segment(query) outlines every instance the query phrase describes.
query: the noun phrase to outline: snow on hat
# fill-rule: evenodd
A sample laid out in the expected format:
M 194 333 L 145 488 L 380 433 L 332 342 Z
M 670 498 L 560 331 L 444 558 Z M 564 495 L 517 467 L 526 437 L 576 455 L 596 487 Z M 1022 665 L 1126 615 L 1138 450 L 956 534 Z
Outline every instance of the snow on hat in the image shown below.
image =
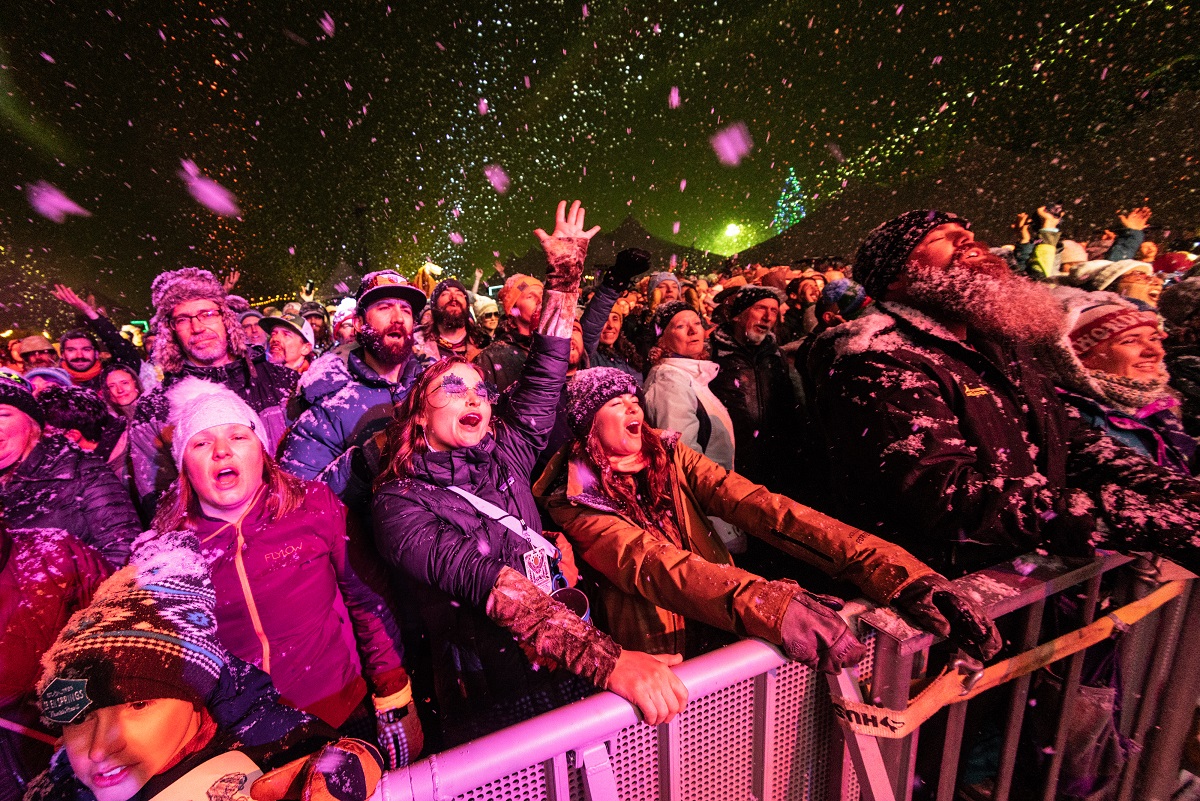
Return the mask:
M 879 226 L 869 233 L 857 252 L 854 265 L 854 274 L 871 298 L 883 299 L 888 286 L 904 271 L 911 253 L 926 235 L 939 226 L 950 223 L 956 223 L 969 230 L 971 226 L 970 222 L 957 214 L 932 210 L 914 210 L 905 213 Z
M 32 387 L 28 380 L 17 373 L 7 368 L 0 368 L 0 405 L 8 405 L 24 413 L 40 425 L 44 425 L 44 418 L 39 404 L 33 394 Z
M 373 303 L 386 298 L 394 298 L 408 302 L 415 319 L 426 306 L 427 299 L 425 293 L 418 288 L 409 284 L 405 278 L 393 270 L 382 270 L 369 273 L 362 278 L 355 298 L 358 310 L 363 315 Z
M 69 387 L 74 385 L 70 375 L 65 369 L 52 367 L 50 368 L 43 367 L 26 371 L 24 377 L 31 382 L 36 376 L 42 378 L 54 384 L 64 387 Z
M 543 288 L 543 283 L 538 279 L 528 275 L 517 273 L 508 278 L 499 292 L 497 299 L 502 313 L 511 315 L 516 305 L 524 294 L 538 288 Z
M 88 606 L 74 614 L 42 659 L 43 673 L 36 689 L 43 720 L 52 725 L 79 723 L 93 709 L 162 698 L 175 698 L 204 706 L 216 689 L 222 669 L 230 658 L 216 636 L 215 597 L 206 562 L 201 557 L 195 535 L 189 532 L 158 534 L 150 531 L 135 542 L 131 563 L 101 583 Z
M 260 326 L 269 335 L 274 329 L 282 327 L 300 336 L 311 346 L 315 347 L 315 335 L 311 323 L 305 317 L 294 314 L 284 314 L 279 317 L 263 318 L 260 322 Z
M 608 401 L 625 394 L 633 394 L 641 398 L 641 389 L 633 377 L 619 369 L 607 367 L 596 367 L 578 371 L 566 384 L 567 401 L 567 421 L 578 440 L 585 440 L 589 434 L 596 414 Z
M 246 341 L 238 317 L 228 304 L 224 287 L 209 270 L 188 267 L 162 273 L 154 279 L 151 289 L 151 301 L 155 311 L 148 332 L 157 336 L 154 346 L 153 361 L 166 373 L 175 373 L 183 369 L 184 355 L 170 322 L 175 308 L 182 303 L 197 300 L 210 300 L 221 309 L 230 355 L 240 359 L 246 352 Z
M 54 346 L 48 338 L 40 334 L 35 334 L 21 339 L 18 351 L 21 356 L 36 352 L 54 350 Z
M 783 304 L 785 298 L 784 293 L 776 288 L 750 284 L 742 287 L 727 301 L 727 313 L 728 319 L 732 320 L 761 300 L 775 300 Z
M 172 452 L 178 471 L 183 473 L 183 455 L 187 444 L 196 434 L 216 426 L 235 423 L 245 425 L 255 432 L 267 453 L 272 451 L 267 432 L 257 413 L 242 399 L 227 387 L 189 375 L 167 391 L 170 410 L 168 423 L 173 427 Z
M 1062 240 L 1061 244 L 1062 246 L 1058 256 L 1058 264 L 1069 263 L 1084 262 L 1088 260 L 1086 249 L 1078 242 L 1071 240 Z
M 1150 264 L 1132 259 L 1126 259 L 1112 262 L 1086 274 L 1081 286 L 1092 291 L 1105 291 L 1124 275 L 1132 271 L 1137 271 L 1149 275 L 1153 273 L 1153 269 Z
M 861 285 L 849 279 L 841 279 L 832 282 L 823 290 L 817 304 L 818 313 L 835 310 L 845 319 L 851 319 L 872 300 Z
M 1131 304 L 1112 297 L 1106 293 L 1105 297 L 1081 308 L 1068 334 L 1074 352 L 1081 357 L 1085 355 L 1094 347 L 1111 338 L 1138 327 L 1147 326 L 1158 327 L 1157 313 L 1150 311 L 1141 311 Z
M 346 297 L 341 300 L 331 316 L 331 325 L 335 330 L 343 322 L 353 316 L 354 316 L 357 306 L 355 299 L 351 297 Z
M 1160 295 L 1157 310 L 1171 325 L 1182 326 L 1200 307 L 1200 278 L 1189 278 L 1173 284 L 1165 288 Z
M 461 291 L 465 296 L 469 294 L 465 286 L 457 278 L 446 278 L 438 283 L 434 288 L 430 297 L 430 303 L 436 308 L 439 296 L 445 291 L 450 288 L 455 288 Z
M 652 321 L 656 338 L 661 337 L 675 316 L 681 313 L 695 310 L 684 301 L 671 301 L 664 304 L 660 304 L 653 314 Z
M 664 281 L 673 281 L 678 287 L 680 283 L 676 275 L 670 272 L 664 271 L 653 273 L 650 277 L 647 286 L 647 294 L 652 295 L 655 289 Z

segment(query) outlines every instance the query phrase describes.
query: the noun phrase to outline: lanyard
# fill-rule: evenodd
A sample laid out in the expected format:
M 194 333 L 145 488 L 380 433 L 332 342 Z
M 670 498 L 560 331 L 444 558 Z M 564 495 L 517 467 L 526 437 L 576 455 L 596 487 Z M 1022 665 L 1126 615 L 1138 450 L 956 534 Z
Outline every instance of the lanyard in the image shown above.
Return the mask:
M 469 503 L 479 512 L 503 525 L 511 531 L 521 537 L 532 546 L 544 552 L 546 556 L 557 561 L 561 558 L 561 552 L 540 533 L 530 528 L 520 519 L 497 506 L 467 491 L 455 486 L 444 487 L 461 497 Z

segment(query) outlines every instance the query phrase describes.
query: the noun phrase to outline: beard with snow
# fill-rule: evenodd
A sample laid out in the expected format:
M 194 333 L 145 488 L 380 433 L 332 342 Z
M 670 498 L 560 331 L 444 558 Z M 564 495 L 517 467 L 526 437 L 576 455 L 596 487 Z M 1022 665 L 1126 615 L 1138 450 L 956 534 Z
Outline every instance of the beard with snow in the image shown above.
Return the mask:
M 909 284 L 905 293 L 913 305 L 937 318 L 961 323 L 987 337 L 1011 344 L 1033 345 L 1054 343 L 1061 336 L 1065 318 L 1061 305 L 1046 287 L 1012 273 L 1005 261 L 993 255 L 977 241 L 958 247 L 948 267 L 942 268 L 915 261 L 908 265 Z
M 387 365 L 399 365 L 408 359 L 413 350 L 413 343 L 411 334 L 401 323 L 395 323 L 382 331 L 377 330 L 363 320 L 361 329 L 357 335 L 358 340 L 365 350 L 381 363 Z M 389 339 L 387 335 L 395 335 L 396 340 Z

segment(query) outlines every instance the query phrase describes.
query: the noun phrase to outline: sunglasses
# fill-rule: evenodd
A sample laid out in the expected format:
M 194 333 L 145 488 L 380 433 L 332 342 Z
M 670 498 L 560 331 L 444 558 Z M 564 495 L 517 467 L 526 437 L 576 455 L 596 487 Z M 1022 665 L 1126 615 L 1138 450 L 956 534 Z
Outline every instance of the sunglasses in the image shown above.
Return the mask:
M 481 380 L 472 388 L 468 387 L 465 381 L 457 375 L 449 374 L 443 378 L 441 383 L 431 391 L 428 397 L 428 405 L 433 408 L 442 408 L 448 405 L 453 399 L 466 397 L 469 391 L 479 400 L 484 400 L 491 404 L 497 403 L 499 396 L 499 392 L 496 386 L 490 382 Z

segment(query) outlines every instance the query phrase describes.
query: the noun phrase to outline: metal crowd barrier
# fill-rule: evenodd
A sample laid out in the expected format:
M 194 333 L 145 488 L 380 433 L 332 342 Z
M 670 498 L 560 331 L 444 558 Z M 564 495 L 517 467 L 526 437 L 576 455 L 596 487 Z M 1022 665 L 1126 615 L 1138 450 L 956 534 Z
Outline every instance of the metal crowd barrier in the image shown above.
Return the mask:
M 855 601 L 844 612 L 858 621 L 870 654 L 856 669 L 830 678 L 784 658 L 776 648 L 760 640 L 745 640 L 683 663 L 674 670 L 689 690 L 688 707 L 672 722 L 654 728 L 639 721 L 632 706 L 612 693 L 602 693 L 386 774 L 378 795 L 390 801 L 773 801 L 907 801 L 912 798 L 920 729 L 899 740 L 842 732 L 829 695 L 866 700 L 876 706 L 905 710 L 914 684 L 927 674 L 933 636 L 908 626 L 893 612 Z M 1169 799 L 1179 770 L 1180 751 L 1200 689 L 1200 593 L 1188 584 L 1184 592 L 1122 634 L 1123 693 L 1119 729 L 1134 745 L 1115 799 Z M 1081 625 L 1093 622 L 1104 574 L 1112 572 L 1119 598 L 1143 597 L 1163 579 L 1146 561 L 1113 554 L 1077 567 L 1036 555 L 959 579 L 997 617 L 1015 615 L 1016 652 L 1037 645 L 1048 598 L 1070 590 L 1083 600 Z M 1031 677 L 1027 674 L 988 692 L 1007 694 L 998 772 L 990 798 L 1008 801 L 1014 775 Z M 949 705 L 935 795 L 938 801 L 954 799 L 968 702 Z M 1065 701 L 1044 781 L 1044 799 L 1055 799 L 1071 702 Z M 1083 651 L 1067 658 L 1063 699 L 1074 699 L 1083 664 Z M 1185 614 L 1192 620 L 1180 640 Z

